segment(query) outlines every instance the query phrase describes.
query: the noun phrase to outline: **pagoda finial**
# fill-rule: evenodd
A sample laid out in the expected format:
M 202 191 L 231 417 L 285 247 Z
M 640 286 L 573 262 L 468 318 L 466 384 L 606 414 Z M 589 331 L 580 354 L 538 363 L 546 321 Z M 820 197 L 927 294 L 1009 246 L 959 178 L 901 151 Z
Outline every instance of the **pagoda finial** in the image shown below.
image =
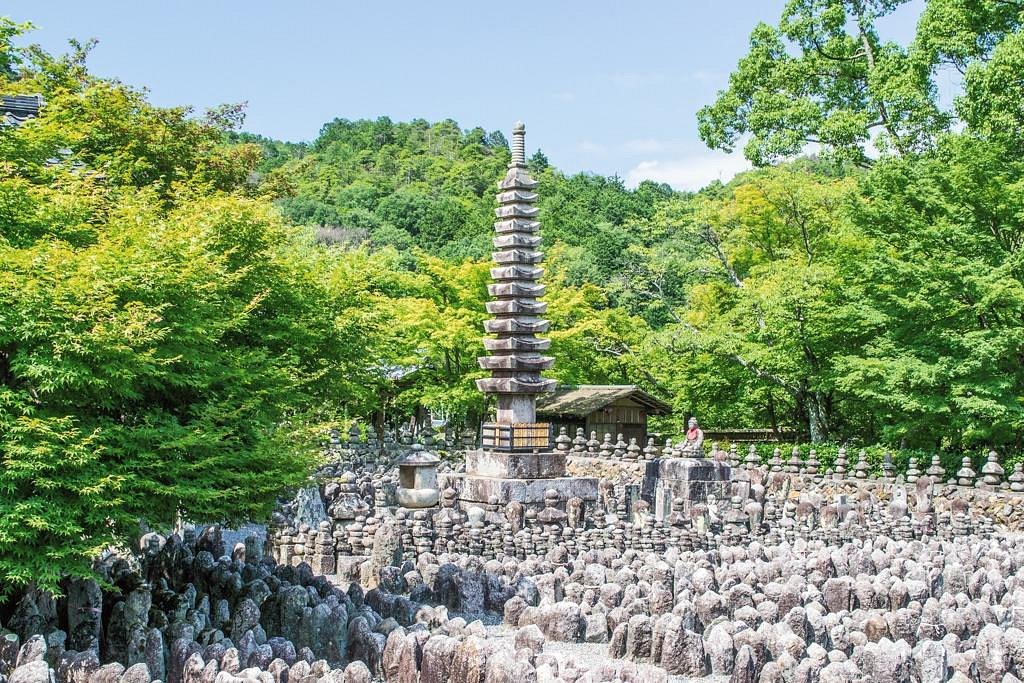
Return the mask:
M 512 156 L 509 168 L 525 167 L 525 126 L 523 122 L 518 121 L 513 125 Z

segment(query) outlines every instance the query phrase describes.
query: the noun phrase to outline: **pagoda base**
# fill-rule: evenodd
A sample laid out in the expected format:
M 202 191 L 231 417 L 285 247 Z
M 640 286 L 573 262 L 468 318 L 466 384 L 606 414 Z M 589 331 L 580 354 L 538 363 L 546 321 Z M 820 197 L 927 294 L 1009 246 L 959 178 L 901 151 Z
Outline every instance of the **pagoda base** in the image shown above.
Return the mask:
M 561 452 L 549 451 L 527 452 L 509 452 L 480 449 L 466 452 L 466 472 L 484 477 L 504 479 L 538 479 L 566 477 L 566 455 Z
M 570 498 L 580 497 L 588 507 L 596 502 L 598 494 L 598 478 L 577 478 L 569 477 L 550 479 L 510 479 L 486 477 L 463 474 L 448 475 L 447 485 L 459 491 L 459 500 L 465 504 L 486 505 L 493 502 L 503 506 L 514 500 L 528 507 L 541 508 L 545 507 L 544 494 L 549 488 L 557 491 L 563 504 Z
M 459 500 L 466 505 L 486 505 L 495 502 L 502 506 L 514 501 L 539 510 L 545 506 L 544 493 L 551 488 L 558 492 L 563 506 L 569 498 L 580 497 L 588 508 L 597 502 L 598 494 L 598 479 L 566 476 L 564 453 L 552 451 L 521 453 L 486 450 L 468 451 L 466 458 L 466 473 L 439 474 L 439 483 L 442 488 L 452 488 L 457 491 Z

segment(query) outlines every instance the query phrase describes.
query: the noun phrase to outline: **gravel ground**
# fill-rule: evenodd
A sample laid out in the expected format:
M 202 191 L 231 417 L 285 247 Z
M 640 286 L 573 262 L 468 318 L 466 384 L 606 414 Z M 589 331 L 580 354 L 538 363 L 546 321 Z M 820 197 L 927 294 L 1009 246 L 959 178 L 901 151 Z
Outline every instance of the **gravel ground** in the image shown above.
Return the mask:
M 607 649 L 607 644 L 557 642 L 546 639 L 543 653 L 558 655 L 564 660 L 573 662 L 586 668 L 591 669 L 608 660 Z M 710 676 L 698 678 L 685 677 L 677 675 L 668 677 L 669 683 L 728 683 L 729 676 Z M 510 640 L 514 631 L 505 627 L 497 618 L 498 624 L 487 624 L 487 640 Z

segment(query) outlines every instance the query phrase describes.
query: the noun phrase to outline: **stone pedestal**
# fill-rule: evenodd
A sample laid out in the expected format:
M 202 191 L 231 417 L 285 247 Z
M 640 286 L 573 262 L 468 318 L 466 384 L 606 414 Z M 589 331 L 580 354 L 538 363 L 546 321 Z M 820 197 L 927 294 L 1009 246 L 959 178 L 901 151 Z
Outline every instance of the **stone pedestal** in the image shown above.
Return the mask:
M 726 462 L 700 458 L 671 458 L 647 461 L 641 492 L 641 496 L 653 507 L 656 520 L 663 521 L 673 512 L 676 500 L 681 501 L 683 513 L 687 513 L 693 504 L 706 502 L 709 494 L 713 494 L 720 501 L 729 499 L 731 494 L 730 468 Z
M 539 452 L 505 452 L 480 449 L 466 452 L 466 472 L 483 477 L 506 479 L 544 479 L 566 477 L 566 453 L 553 451 Z
M 563 502 L 574 497 L 580 497 L 588 506 L 597 500 L 598 488 L 598 479 L 587 477 L 572 477 L 566 475 L 566 457 L 564 453 L 553 451 L 529 452 L 501 452 L 482 449 L 468 452 L 466 458 L 466 474 L 441 474 L 441 488 L 450 487 L 458 491 L 460 501 L 467 504 L 486 504 L 494 502 L 502 506 L 514 500 L 528 506 L 540 508 L 544 507 L 544 491 L 554 489 L 559 493 Z

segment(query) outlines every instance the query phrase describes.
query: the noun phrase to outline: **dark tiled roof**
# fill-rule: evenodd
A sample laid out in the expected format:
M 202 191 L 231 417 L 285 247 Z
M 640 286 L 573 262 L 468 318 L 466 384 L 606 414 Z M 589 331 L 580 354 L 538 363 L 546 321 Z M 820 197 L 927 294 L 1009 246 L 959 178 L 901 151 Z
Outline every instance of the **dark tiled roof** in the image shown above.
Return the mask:
M 30 118 L 37 116 L 44 101 L 41 95 L 20 95 L 16 96 L 0 96 L 0 116 L 2 116 L 2 125 L 17 125 Z
M 658 415 L 666 415 L 671 413 L 671 406 L 634 385 L 580 385 L 560 387 L 553 393 L 538 399 L 537 412 L 544 415 L 570 415 L 583 417 L 616 401 L 627 398 L 644 406 L 649 414 Z

